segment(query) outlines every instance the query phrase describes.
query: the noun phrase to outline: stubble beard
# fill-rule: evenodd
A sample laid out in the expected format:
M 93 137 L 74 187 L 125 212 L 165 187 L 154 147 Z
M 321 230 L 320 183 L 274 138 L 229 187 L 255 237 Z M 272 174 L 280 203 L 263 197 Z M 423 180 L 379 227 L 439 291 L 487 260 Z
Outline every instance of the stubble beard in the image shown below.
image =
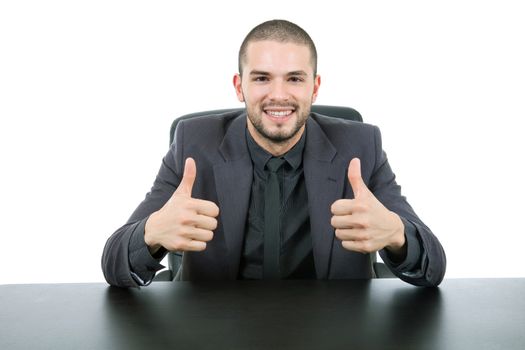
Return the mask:
M 310 107 L 302 108 L 299 105 L 295 104 L 280 105 L 272 104 L 272 106 L 292 106 L 297 117 L 295 125 L 289 133 L 284 130 L 281 130 L 273 133 L 266 129 L 262 123 L 265 105 L 260 107 L 250 108 L 246 105 L 247 114 L 248 118 L 255 129 L 260 135 L 268 141 L 275 144 L 280 145 L 287 143 L 290 140 L 298 133 L 305 124 L 310 112 Z

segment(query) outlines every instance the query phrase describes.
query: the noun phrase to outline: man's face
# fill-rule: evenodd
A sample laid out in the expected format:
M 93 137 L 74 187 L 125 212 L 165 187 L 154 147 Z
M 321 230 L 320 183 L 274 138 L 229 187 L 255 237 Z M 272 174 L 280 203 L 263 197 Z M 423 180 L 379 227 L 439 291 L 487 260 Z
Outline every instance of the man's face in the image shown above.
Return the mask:
M 310 113 L 311 104 L 315 101 L 320 83 L 320 78 L 314 75 L 310 52 L 308 46 L 291 43 L 282 43 L 274 41 L 256 41 L 248 44 L 246 57 L 243 67 L 242 77 L 237 74 L 234 78 L 234 84 L 239 101 L 245 102 L 248 116 L 248 128 L 254 139 L 260 143 L 277 145 L 297 142 L 302 134 L 305 123 Z

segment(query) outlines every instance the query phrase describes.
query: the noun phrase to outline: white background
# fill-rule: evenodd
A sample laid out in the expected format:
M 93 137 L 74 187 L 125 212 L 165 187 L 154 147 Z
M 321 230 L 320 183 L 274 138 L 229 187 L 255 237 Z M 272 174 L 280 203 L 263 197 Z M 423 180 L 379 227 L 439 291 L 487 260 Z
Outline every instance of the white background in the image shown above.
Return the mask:
M 250 28 L 268 19 L 283 18 L 296 22 L 308 31 L 317 44 L 322 85 L 317 103 L 352 106 L 362 113 L 366 121 L 381 127 L 385 149 L 405 194 L 418 213 L 440 239 L 448 256 L 447 277 L 525 277 L 523 212 L 525 193 L 523 165 L 525 98 L 525 13 L 517 1 L 360 1 L 304 1 L 298 2 L 272 1 L 103 1 L 3 1 L 0 6 L 0 248 L 0 283 L 73 282 L 103 281 L 99 260 L 107 237 L 124 223 L 149 190 L 168 146 L 168 129 L 174 117 L 200 110 L 243 106 L 236 100 L 231 82 L 236 69 L 238 47 Z

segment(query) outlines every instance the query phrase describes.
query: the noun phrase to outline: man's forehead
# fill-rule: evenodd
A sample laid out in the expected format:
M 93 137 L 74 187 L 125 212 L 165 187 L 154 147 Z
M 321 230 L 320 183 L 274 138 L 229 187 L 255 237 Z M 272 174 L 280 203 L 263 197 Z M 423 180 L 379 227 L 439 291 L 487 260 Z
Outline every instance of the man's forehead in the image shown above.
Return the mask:
M 311 67 L 311 54 L 308 46 L 291 42 L 283 42 L 267 40 L 263 41 L 256 41 L 248 43 L 244 64 L 258 70 L 265 70 L 265 65 L 269 68 L 277 66 L 289 66 L 290 71 L 304 71 L 307 66 Z

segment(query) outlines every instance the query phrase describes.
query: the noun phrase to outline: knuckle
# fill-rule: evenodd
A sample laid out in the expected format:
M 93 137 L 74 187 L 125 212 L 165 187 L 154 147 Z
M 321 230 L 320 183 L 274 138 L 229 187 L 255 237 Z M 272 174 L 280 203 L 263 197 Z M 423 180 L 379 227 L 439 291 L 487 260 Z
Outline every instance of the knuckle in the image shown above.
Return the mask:
M 182 217 L 181 216 L 180 221 L 181 226 L 186 226 L 190 224 L 190 220 L 186 217 Z
M 182 226 L 178 232 L 178 240 L 182 241 L 180 242 L 182 243 L 187 239 L 191 236 L 191 231 L 186 227 Z
M 357 202 L 355 202 L 354 209 L 355 212 L 366 212 L 368 210 L 368 206 L 365 202 L 361 201 Z
M 195 250 L 194 248 L 191 244 L 190 245 L 191 241 L 187 240 L 185 242 L 181 244 L 181 250 L 186 251 L 190 251 Z
M 369 238 L 369 233 L 365 231 L 361 231 L 357 234 L 357 238 L 358 240 L 363 242 L 364 243 L 368 242 Z
M 173 251 L 181 250 L 185 250 L 184 242 L 185 241 L 179 238 L 174 238 L 176 239 L 173 239 L 170 245 L 168 250 Z
M 193 217 L 190 215 L 181 215 L 179 220 L 180 220 L 181 227 L 182 226 L 193 226 L 195 225 L 195 221 Z
M 211 241 L 212 240 L 214 235 L 212 231 L 207 231 L 204 236 L 204 239 L 203 240 L 207 242 L 207 241 Z
M 336 212 L 340 212 L 344 210 L 347 205 L 347 200 L 341 199 L 337 200 L 331 205 L 331 211 L 334 215 Z
M 363 251 L 367 253 L 369 253 L 373 251 L 373 246 L 371 242 L 369 241 L 364 241 L 362 245 Z
M 218 216 L 220 212 L 220 208 L 214 203 L 213 212 L 213 216 L 216 217 Z

